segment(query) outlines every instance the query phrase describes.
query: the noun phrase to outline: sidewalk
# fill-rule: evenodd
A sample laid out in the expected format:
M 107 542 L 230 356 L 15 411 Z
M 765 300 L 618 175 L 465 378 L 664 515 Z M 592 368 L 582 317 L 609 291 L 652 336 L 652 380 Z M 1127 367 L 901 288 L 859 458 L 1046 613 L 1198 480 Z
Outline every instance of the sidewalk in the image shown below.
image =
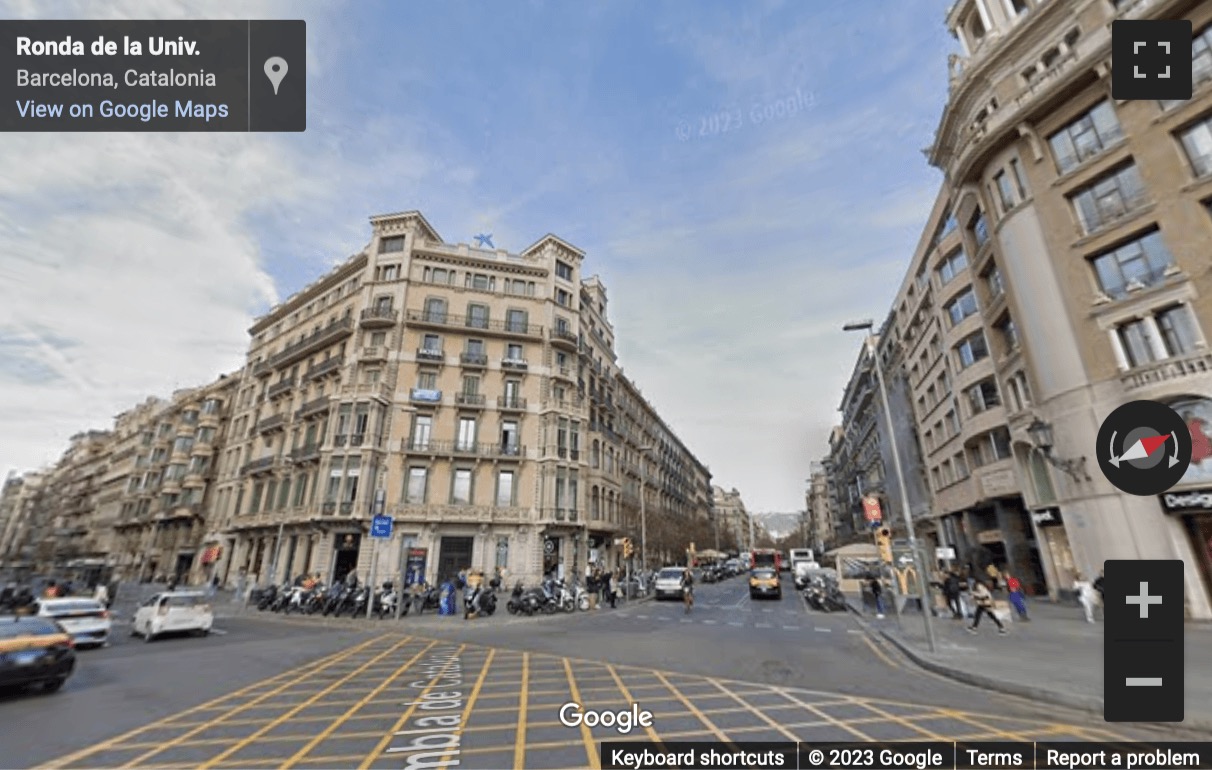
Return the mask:
M 1013 695 L 1103 714 L 1103 622 L 1086 623 L 1080 607 L 1036 601 L 1029 604 L 1030 622 L 1011 620 L 1008 635 L 999 635 L 987 617 L 983 619 L 976 636 L 964 631 L 970 620 L 955 620 L 948 616 L 933 618 L 937 652 L 929 653 L 921 613 L 907 612 L 898 624 L 894 614 L 880 621 L 856 611 L 865 627 L 881 634 L 924 669 L 965 683 Z M 1188 623 L 1185 647 L 1186 696 L 1184 729 L 1212 731 L 1212 624 Z

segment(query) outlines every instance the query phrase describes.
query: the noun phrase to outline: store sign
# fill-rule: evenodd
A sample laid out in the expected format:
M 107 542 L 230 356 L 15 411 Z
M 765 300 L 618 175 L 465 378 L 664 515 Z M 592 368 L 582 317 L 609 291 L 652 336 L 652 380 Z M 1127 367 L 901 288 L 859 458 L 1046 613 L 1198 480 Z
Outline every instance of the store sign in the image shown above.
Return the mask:
M 1054 527 L 1063 526 L 1063 519 L 1059 508 L 1049 508 L 1030 512 L 1034 524 L 1038 527 Z
M 882 521 L 882 513 L 880 504 L 878 498 L 869 495 L 862 498 L 862 504 L 866 521 L 870 524 L 877 525 Z
M 1202 488 L 1168 493 L 1159 496 L 1164 510 L 1169 513 L 1193 511 L 1212 511 L 1212 488 Z

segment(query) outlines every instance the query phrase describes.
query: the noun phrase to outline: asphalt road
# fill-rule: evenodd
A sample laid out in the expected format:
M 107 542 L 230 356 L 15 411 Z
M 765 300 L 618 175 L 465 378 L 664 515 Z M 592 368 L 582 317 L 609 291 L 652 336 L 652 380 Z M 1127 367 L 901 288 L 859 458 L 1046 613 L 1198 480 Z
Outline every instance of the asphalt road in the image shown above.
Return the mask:
M 619 609 L 535 618 L 494 617 L 470 621 L 432 616 L 374 623 L 252 615 L 217 620 L 220 636 L 159 640 L 150 645 L 118 635 L 109 649 L 81 652 L 78 670 L 61 693 L 0 699 L 0 736 L 5 766 L 189 768 L 320 767 L 401 768 L 414 761 L 470 768 L 598 767 L 597 743 L 602 740 L 958 740 L 1173 739 L 1171 733 L 1107 725 L 1095 717 L 998 696 L 919 671 L 885 645 L 868 638 L 847 615 L 812 613 L 791 589 L 778 601 L 750 601 L 742 578 L 698 587 L 696 608 L 687 615 L 679 602 L 639 602 Z M 561 725 L 559 708 L 569 702 L 599 711 L 624 711 L 633 703 L 653 714 L 653 725 L 623 735 L 610 728 Z

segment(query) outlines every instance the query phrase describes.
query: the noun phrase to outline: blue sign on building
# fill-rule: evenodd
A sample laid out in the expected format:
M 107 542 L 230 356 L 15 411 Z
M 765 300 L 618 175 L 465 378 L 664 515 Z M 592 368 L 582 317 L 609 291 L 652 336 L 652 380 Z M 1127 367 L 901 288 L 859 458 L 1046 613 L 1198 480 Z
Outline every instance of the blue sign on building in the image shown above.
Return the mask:
M 370 534 L 371 538 L 391 538 L 393 527 L 394 522 L 392 517 L 384 515 L 375 515 L 372 520 Z

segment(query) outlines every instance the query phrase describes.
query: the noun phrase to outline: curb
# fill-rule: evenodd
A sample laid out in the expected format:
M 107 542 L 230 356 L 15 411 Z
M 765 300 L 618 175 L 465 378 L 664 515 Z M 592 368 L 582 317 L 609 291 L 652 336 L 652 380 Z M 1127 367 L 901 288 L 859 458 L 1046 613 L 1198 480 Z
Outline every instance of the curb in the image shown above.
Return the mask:
M 874 628 L 857 609 L 850 605 L 850 610 L 856 621 L 868 635 L 879 635 L 892 644 L 916 665 L 925 670 L 962 683 L 988 690 L 1096 714 L 1103 716 L 1104 702 L 1102 698 L 1072 694 L 1041 687 L 1026 685 L 949 666 L 930 659 L 913 645 L 887 630 Z M 1188 732 L 1192 730 L 1212 730 L 1212 718 L 1187 716 L 1182 723 L 1147 723 L 1152 727 L 1180 732 Z

